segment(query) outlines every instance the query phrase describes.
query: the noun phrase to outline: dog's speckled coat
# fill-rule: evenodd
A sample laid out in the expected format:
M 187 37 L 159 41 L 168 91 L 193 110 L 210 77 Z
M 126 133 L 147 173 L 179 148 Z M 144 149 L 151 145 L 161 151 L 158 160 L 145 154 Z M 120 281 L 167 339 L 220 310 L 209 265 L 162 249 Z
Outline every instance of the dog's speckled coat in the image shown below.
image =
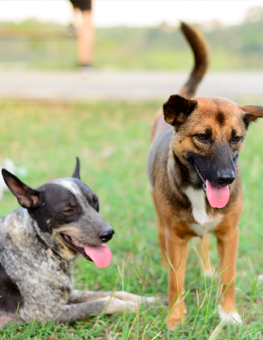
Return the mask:
M 14 321 L 17 311 L 17 322 L 29 321 L 36 318 L 43 322 L 50 320 L 61 322 L 70 322 L 83 319 L 91 313 L 98 314 L 102 312 L 111 313 L 122 312 L 124 308 L 134 310 L 142 302 L 152 303 L 156 298 L 150 297 L 146 298 L 125 292 L 97 292 L 73 290 L 73 271 L 75 260 L 80 252 L 85 258 L 90 259 L 81 247 L 76 247 L 66 240 L 71 240 L 80 245 L 98 246 L 110 240 L 114 232 L 107 222 L 98 213 L 99 205 L 97 196 L 79 178 L 79 161 L 72 177 L 47 182 L 35 190 L 23 183 L 16 177 L 4 170 L 2 171 L 5 180 L 10 189 L 23 207 L 0 219 L 0 328 L 4 327 L 6 323 Z
M 73 274 L 74 260 L 67 261 L 59 256 L 51 249 L 45 245 L 38 235 L 41 232 L 36 222 L 29 215 L 27 209 L 21 208 L 1 219 L 0 223 L 0 262 L 5 269 L 12 281 L 16 283 L 21 294 L 22 300 L 22 304 L 19 309 L 19 316 L 22 320 L 27 321 L 38 317 L 42 320 L 55 319 L 60 315 L 66 303 L 73 288 Z

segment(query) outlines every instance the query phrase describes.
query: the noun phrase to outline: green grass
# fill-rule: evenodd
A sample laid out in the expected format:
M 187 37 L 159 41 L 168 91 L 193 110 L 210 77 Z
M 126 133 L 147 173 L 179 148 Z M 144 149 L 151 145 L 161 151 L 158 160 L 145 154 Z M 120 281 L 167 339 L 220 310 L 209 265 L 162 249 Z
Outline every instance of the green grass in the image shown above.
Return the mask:
M 18 165 L 27 165 L 29 176 L 23 180 L 29 185 L 35 187 L 53 178 L 71 176 L 75 165 L 75 157 L 79 156 L 81 160 L 81 177 L 99 196 L 102 216 L 114 227 L 116 234 L 109 244 L 113 254 L 112 264 L 104 269 L 98 269 L 91 263 L 82 258 L 78 259 L 75 270 L 75 286 L 79 289 L 102 290 L 121 290 L 123 284 L 125 290 L 133 293 L 150 295 L 167 294 L 167 268 L 160 266 L 160 255 L 156 236 L 155 215 L 150 195 L 150 190 L 145 169 L 147 151 L 150 143 L 149 138 L 150 123 L 161 102 L 132 103 L 126 102 L 101 102 L 79 103 L 65 106 L 48 104 L 38 105 L 8 101 L 0 102 L 1 120 L 1 132 L 0 159 L 10 158 Z M 193 247 L 197 245 L 197 239 L 190 241 L 186 278 L 186 303 L 188 312 L 185 324 L 173 332 L 167 330 L 165 322 L 167 307 L 161 303 L 147 309 L 142 306 L 136 314 L 130 313 L 108 316 L 104 315 L 90 316 L 87 320 L 70 325 L 60 325 L 54 322 L 42 325 L 36 322 L 15 326 L 9 325 L 0 331 L 1 339 L 126 339 L 208 339 L 212 332 L 220 322 L 216 310 L 218 302 L 216 294 L 219 283 L 218 276 L 213 279 L 203 277 L 198 264 L 198 259 Z M 241 158 L 244 195 L 244 205 L 242 218 L 240 224 L 240 240 L 237 264 L 236 291 L 237 307 L 245 322 L 243 327 L 225 326 L 217 339 L 263 339 L 263 281 L 257 281 L 258 274 L 263 274 L 263 258 L 262 250 L 263 230 L 262 226 L 263 214 L 263 186 L 262 175 L 263 169 L 262 136 L 263 120 L 251 126 Z M 6 192 L 0 204 L 2 216 L 19 206 L 11 193 Z M 215 240 L 212 237 L 211 256 L 214 268 L 217 264 Z M 197 291 L 200 303 L 206 298 L 200 311 L 197 302 Z M 105 148 L 114 152 L 105 158 Z M 123 269 L 123 279 L 120 274 Z

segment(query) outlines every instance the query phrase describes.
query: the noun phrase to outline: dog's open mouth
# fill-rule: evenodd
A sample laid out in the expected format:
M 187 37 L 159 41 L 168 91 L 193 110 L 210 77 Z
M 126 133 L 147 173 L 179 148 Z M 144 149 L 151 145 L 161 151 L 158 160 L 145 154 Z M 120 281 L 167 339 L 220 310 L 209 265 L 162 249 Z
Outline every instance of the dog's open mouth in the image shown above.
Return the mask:
M 64 241 L 68 244 L 74 249 L 78 251 L 83 257 L 90 261 L 94 262 L 97 267 L 99 268 L 103 268 L 109 265 L 111 261 L 111 251 L 109 247 L 108 246 L 104 244 L 96 246 L 92 246 L 78 242 L 74 240 L 69 236 L 63 233 L 61 233 L 61 235 Z
M 195 162 L 192 162 L 194 169 L 197 174 L 199 178 L 202 183 L 203 190 L 206 192 L 206 180 L 199 169 Z
M 194 161 L 193 166 L 194 164 L 194 169 L 202 183 L 203 188 L 206 193 L 207 197 L 208 200 L 211 206 L 215 208 L 221 208 L 225 207 L 228 202 L 229 198 L 229 188 L 227 185 L 221 186 L 217 186 L 210 182 L 206 179 L 205 178 L 198 167 Z

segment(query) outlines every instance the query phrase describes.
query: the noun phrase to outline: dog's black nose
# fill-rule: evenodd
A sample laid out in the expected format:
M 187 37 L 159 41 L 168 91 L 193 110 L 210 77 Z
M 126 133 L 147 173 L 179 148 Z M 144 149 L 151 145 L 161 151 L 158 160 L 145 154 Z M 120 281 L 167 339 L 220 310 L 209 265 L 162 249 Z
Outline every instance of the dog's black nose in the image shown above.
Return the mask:
M 235 177 L 235 172 L 231 170 L 232 171 L 221 171 L 217 173 L 218 177 L 217 179 L 217 183 L 222 186 L 229 185 L 234 181 Z
M 99 235 L 100 240 L 103 242 L 108 242 L 112 237 L 115 232 L 113 229 L 107 229 L 102 231 L 101 231 Z

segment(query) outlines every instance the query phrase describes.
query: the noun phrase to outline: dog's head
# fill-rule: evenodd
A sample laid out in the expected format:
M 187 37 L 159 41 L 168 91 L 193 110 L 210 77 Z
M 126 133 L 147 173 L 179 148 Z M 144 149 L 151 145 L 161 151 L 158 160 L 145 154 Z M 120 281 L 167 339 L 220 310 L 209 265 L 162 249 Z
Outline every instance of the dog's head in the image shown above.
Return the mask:
M 20 205 L 28 210 L 31 217 L 36 221 L 41 232 L 52 234 L 60 245 L 65 248 L 74 253 L 80 253 L 87 259 L 94 262 L 98 268 L 105 267 L 110 263 L 111 257 L 111 252 L 108 246 L 104 244 L 112 238 L 114 231 L 99 213 L 99 200 L 95 193 L 84 183 L 80 179 L 80 169 L 79 158 L 74 171 L 72 177 L 52 180 L 42 185 L 36 189 L 32 189 L 6 170 L 2 170 L 3 177 L 7 185 L 11 191 L 17 198 Z
M 229 197 L 229 191 L 228 186 L 235 180 L 236 174 L 236 162 L 243 146 L 247 130 L 250 123 L 260 117 L 263 117 L 263 107 L 251 105 L 238 105 L 226 99 L 219 98 L 199 97 L 191 99 L 178 95 L 172 95 L 169 99 L 163 106 L 164 117 L 165 121 L 174 127 L 176 133 L 171 143 L 174 156 L 184 168 L 183 172 L 187 182 L 197 189 L 202 187 L 206 192 L 209 202 L 212 207 L 222 208 L 227 204 Z

